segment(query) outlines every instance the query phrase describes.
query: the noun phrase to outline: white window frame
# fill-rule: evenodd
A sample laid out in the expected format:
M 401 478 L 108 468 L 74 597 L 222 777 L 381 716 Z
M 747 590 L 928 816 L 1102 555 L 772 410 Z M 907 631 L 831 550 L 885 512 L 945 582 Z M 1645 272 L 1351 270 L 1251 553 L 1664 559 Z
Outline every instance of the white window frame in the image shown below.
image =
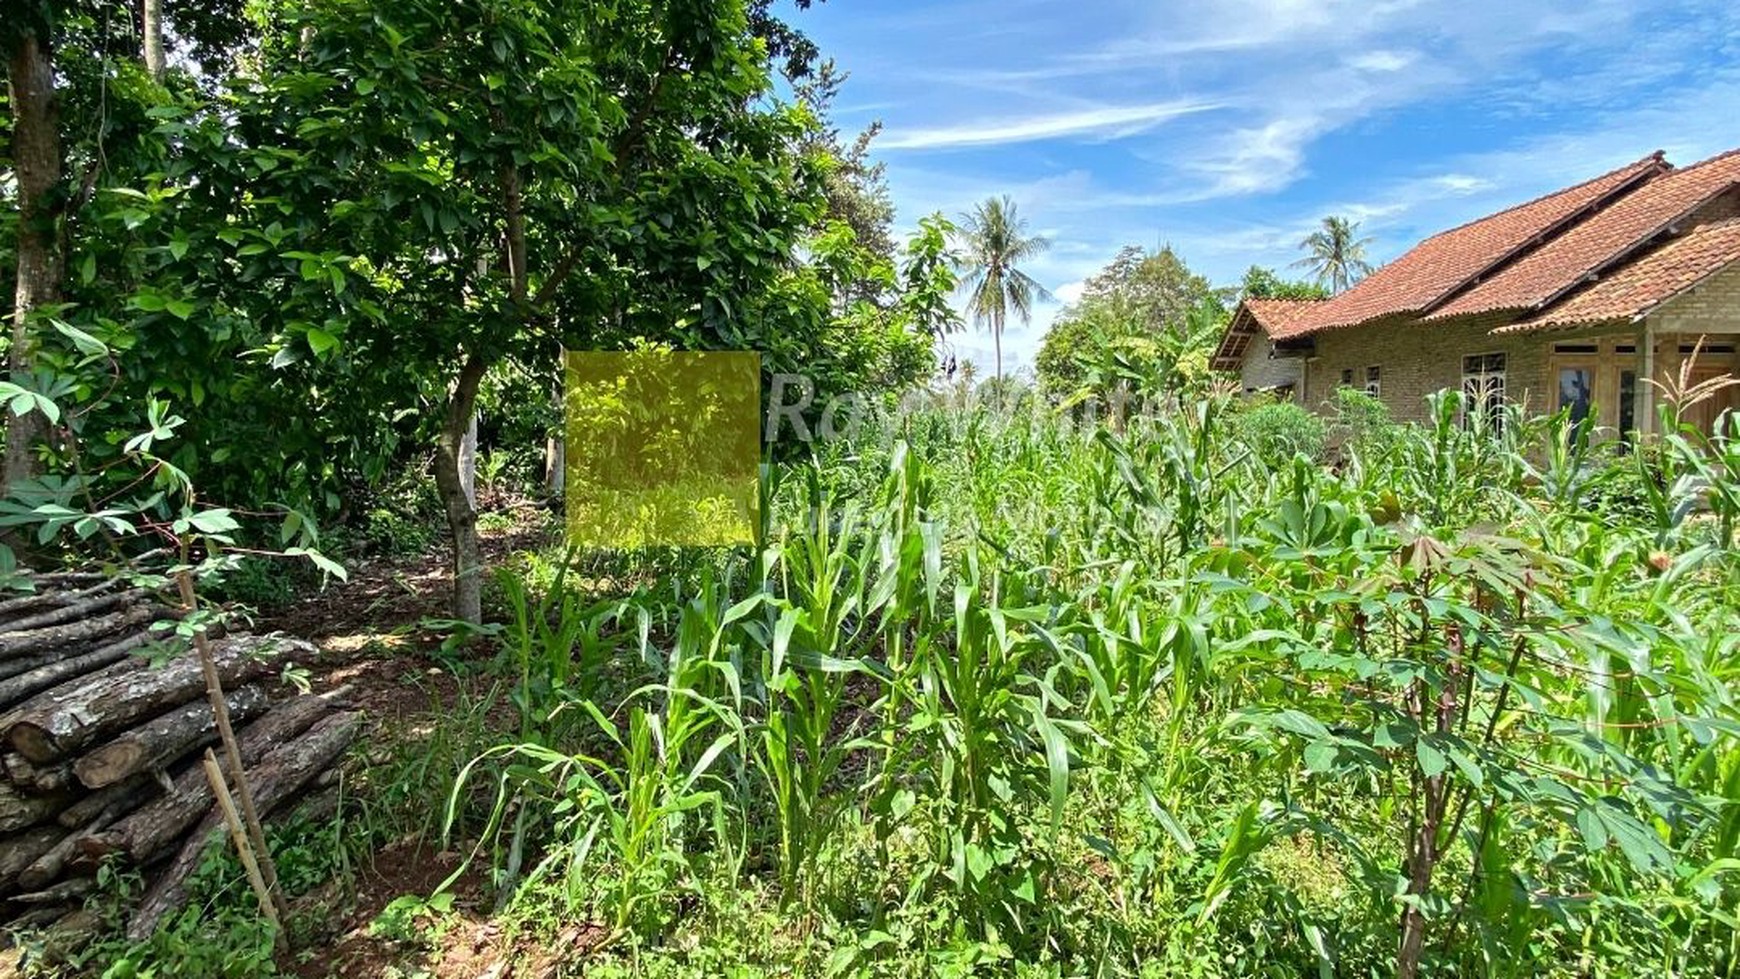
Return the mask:
M 1464 412 L 1463 425 L 1472 427 L 1476 411 L 1483 413 L 1494 431 L 1502 428 L 1504 415 L 1503 406 L 1508 403 L 1507 383 L 1508 357 L 1504 351 L 1490 351 L 1476 354 L 1464 355 L 1462 359 L 1462 390 L 1464 397 Z M 1491 358 L 1497 358 L 1497 368 L 1493 369 L 1489 366 Z

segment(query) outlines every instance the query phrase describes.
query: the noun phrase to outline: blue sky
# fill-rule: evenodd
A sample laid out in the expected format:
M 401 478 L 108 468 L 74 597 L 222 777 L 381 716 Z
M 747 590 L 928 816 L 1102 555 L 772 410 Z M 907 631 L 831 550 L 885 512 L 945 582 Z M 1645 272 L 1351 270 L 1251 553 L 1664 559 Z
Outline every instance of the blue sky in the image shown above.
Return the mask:
M 1740 5 L 1731 0 L 1465 0 L 1455 3 L 1396 0 L 829 0 L 793 17 L 851 75 L 836 109 L 843 130 L 883 121 L 875 155 L 886 163 L 902 230 L 936 209 L 952 217 L 988 195 L 1007 193 L 1053 248 L 1030 271 L 1065 301 L 1123 245 L 1169 243 L 1198 271 L 1225 285 L 1253 263 L 1281 267 L 1298 257 L 1297 243 L 1325 213 L 1360 219 L 1375 261 L 1390 260 L 1421 237 L 1664 149 L 1680 165 L 1740 145 Z M 1005 335 L 1005 369 L 1028 368 L 1055 306 Z M 957 353 L 990 367 L 990 338 L 977 332 L 952 339 Z

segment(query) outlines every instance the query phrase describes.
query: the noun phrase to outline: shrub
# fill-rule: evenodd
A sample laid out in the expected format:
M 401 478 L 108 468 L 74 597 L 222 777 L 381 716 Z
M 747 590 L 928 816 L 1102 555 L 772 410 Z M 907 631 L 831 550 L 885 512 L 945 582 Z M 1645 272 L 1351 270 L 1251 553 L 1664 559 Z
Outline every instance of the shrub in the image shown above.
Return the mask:
M 1235 422 L 1236 432 L 1242 442 L 1267 464 L 1276 465 L 1300 453 L 1315 460 L 1322 456 L 1327 438 L 1326 426 L 1322 418 L 1291 402 L 1268 402 L 1253 408 L 1240 415 Z
M 1363 459 L 1372 460 L 1385 455 L 1397 444 L 1402 430 L 1392 419 L 1389 409 L 1381 400 L 1361 390 L 1345 385 L 1336 389 L 1330 400 L 1334 413 L 1334 418 L 1330 428 L 1336 443 L 1344 450 L 1350 450 Z

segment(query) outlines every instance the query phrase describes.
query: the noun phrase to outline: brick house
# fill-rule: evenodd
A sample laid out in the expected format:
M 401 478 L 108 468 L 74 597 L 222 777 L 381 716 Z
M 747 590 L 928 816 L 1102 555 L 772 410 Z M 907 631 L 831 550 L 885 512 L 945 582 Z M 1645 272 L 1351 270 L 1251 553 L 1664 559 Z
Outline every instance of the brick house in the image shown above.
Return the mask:
M 1676 169 L 1658 153 L 1582 183 L 1433 236 L 1330 300 L 1245 300 L 1235 312 L 1212 359 L 1216 369 L 1238 373 L 1245 391 L 1267 390 L 1321 411 L 1334 388 L 1347 384 L 1376 394 L 1400 420 L 1423 420 L 1428 393 L 1458 387 L 1481 406 L 1517 401 L 1532 413 L 1571 407 L 1574 414 L 1594 414 L 1599 424 L 1622 432 L 1653 429 L 1657 391 L 1640 378 L 1674 379 L 1693 352 L 1692 379 L 1740 373 L 1740 149 L 1691 166 Z M 1740 388 L 1728 388 L 1687 415 L 1706 430 L 1723 409 L 1740 405 Z

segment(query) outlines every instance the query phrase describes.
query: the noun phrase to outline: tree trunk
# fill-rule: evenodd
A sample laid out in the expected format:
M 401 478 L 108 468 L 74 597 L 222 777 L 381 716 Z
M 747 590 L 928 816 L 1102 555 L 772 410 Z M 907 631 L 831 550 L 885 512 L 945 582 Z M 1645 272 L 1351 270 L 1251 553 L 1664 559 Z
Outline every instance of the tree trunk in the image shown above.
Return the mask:
M 210 810 L 214 795 L 198 762 L 175 777 L 172 790 L 145 804 L 104 833 L 84 839 L 79 846 L 92 861 L 112 853 L 124 853 L 135 866 L 150 863 L 173 846 L 187 828 Z M 255 765 L 270 751 L 300 736 L 333 707 L 326 697 L 307 695 L 288 701 L 238 732 L 238 747 L 245 766 Z
M 488 365 L 481 357 L 469 355 L 452 387 L 434 464 L 436 482 L 448 521 L 452 546 L 452 614 L 455 619 L 474 624 L 482 623 L 481 599 L 484 567 L 477 531 L 477 512 L 465 490 L 462 473 L 462 445 L 474 414 L 478 387 Z
M 294 795 L 343 753 L 355 736 L 361 718 L 357 712 L 346 712 L 323 719 L 297 740 L 278 748 L 247 773 L 256 795 L 262 814 Z M 186 878 L 198 868 L 211 842 L 224 830 L 223 814 L 213 811 L 193 830 L 175 859 L 144 895 L 127 933 L 137 941 L 149 937 L 161 919 L 184 903 Z
M 8 366 L 15 382 L 34 369 L 35 351 L 31 320 L 38 308 L 58 302 L 64 269 L 56 223 L 58 209 L 53 193 L 63 178 L 52 52 L 47 37 L 19 24 L 23 29 L 9 62 L 10 109 L 13 119 L 11 146 L 18 205 L 14 314 Z M 7 415 L 6 455 L 0 477 L 0 496 L 10 495 L 20 482 L 33 478 L 39 472 L 32 448 L 46 431 L 44 416 L 34 411 L 22 416 Z
M 5 735 L 15 749 L 27 759 L 42 764 L 66 758 L 91 743 L 200 697 L 206 686 L 199 657 L 185 655 L 164 667 L 117 673 L 35 701 L 11 716 Z M 221 679 L 226 683 L 246 682 L 285 665 L 284 654 L 312 652 L 312 647 L 300 641 L 240 636 L 217 643 L 214 652 Z M 260 656 L 262 652 L 274 654 L 271 658 Z
M 477 504 L 476 481 L 477 453 L 477 416 L 474 410 L 467 426 L 465 434 L 460 446 L 459 463 L 459 475 L 462 488 L 468 504 L 475 510 Z
M 8 783 L 0 782 L 0 833 L 8 833 L 51 821 L 59 810 L 69 802 L 69 795 L 65 792 L 43 795 L 36 795 L 21 791 Z
M 16 835 L 0 838 L 0 896 L 14 889 L 19 874 L 60 842 L 68 833 L 60 827 L 46 826 L 30 829 Z
M 174 761 L 213 737 L 215 729 L 214 714 L 209 704 L 195 701 L 125 732 L 109 742 L 85 754 L 74 763 L 73 770 L 79 782 L 89 789 L 101 789 L 133 775 Z M 228 693 L 226 699 L 231 719 L 244 722 L 264 712 L 270 697 L 264 685 L 252 684 Z
M 24 702 L 26 698 L 72 679 L 85 676 L 113 666 L 115 673 L 137 668 L 143 664 L 135 660 L 122 663 L 130 651 L 144 647 L 151 639 L 149 632 L 140 632 L 126 638 L 109 643 L 90 652 L 56 660 L 57 653 L 48 654 L 41 660 L 21 660 L 8 662 L 32 663 L 32 667 L 0 682 L 0 711 Z
M 165 57 L 163 47 L 162 10 L 162 0 L 143 0 L 143 56 L 146 70 L 154 82 L 161 83 L 165 72 Z
M 0 659 L 9 659 L 58 650 L 64 650 L 75 644 L 148 624 L 160 617 L 164 617 L 166 610 L 150 605 L 144 605 L 87 618 L 74 622 L 24 631 L 0 634 Z

